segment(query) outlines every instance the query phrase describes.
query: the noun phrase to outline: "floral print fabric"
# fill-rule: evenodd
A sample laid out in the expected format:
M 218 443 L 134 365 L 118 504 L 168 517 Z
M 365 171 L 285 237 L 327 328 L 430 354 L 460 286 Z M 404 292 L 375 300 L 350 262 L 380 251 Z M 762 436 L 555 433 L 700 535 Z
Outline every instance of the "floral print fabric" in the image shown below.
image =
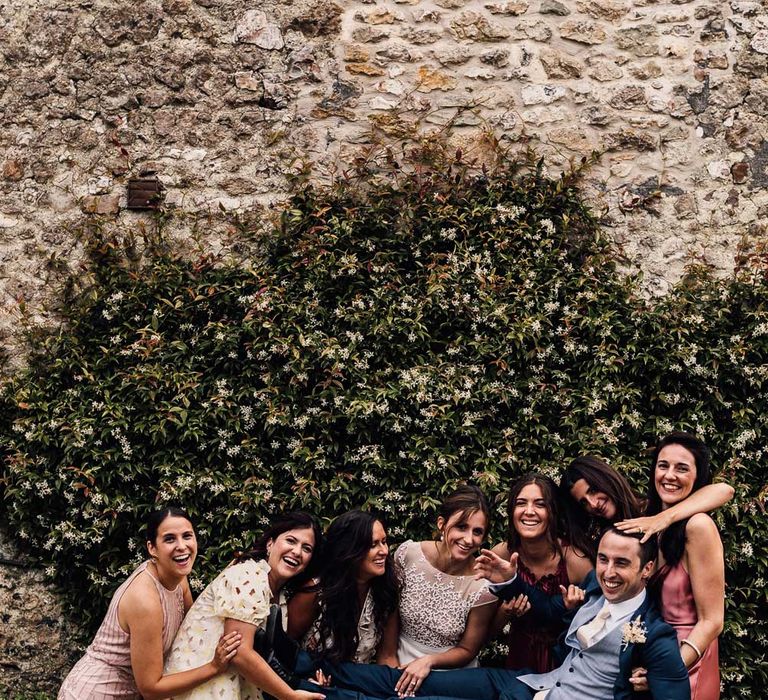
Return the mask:
M 269 614 L 270 592 L 267 576 L 270 567 L 263 561 L 248 560 L 224 569 L 214 581 L 203 591 L 187 614 L 175 639 L 164 669 L 165 674 L 175 673 L 204 665 L 213 658 L 218 641 L 224 629 L 225 617 L 252 624 L 259 628 L 263 627 Z M 261 690 L 244 679 L 230 666 L 227 670 L 204 684 L 186 693 L 174 696 L 174 700 L 263 700 Z

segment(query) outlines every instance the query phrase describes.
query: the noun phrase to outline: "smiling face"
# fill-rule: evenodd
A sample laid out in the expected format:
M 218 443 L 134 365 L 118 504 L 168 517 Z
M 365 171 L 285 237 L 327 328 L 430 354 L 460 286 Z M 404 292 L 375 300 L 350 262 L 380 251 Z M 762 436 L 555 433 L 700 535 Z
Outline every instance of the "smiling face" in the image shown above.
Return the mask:
M 521 539 L 537 539 L 547 535 L 550 519 L 550 512 L 540 486 L 534 483 L 530 483 L 523 487 L 515 499 L 513 506 L 513 526 Z
M 662 511 L 683 500 L 693 492 L 697 474 L 697 470 L 695 457 L 688 449 L 678 444 L 669 444 L 662 448 L 657 457 L 654 474 L 654 480 L 655 488 L 661 501 Z
M 157 529 L 157 535 L 154 542 L 147 542 L 148 551 L 153 558 L 159 571 L 175 578 L 186 576 L 191 572 L 197 552 L 197 543 L 195 533 L 191 523 L 187 518 L 168 515 L 159 525 Z
M 653 570 L 654 562 L 649 560 L 645 565 L 641 565 L 640 543 L 637 539 L 624 536 L 608 531 L 602 538 L 599 544 L 595 570 L 598 582 L 607 601 L 614 603 L 622 602 L 639 594 L 644 587 Z
M 305 570 L 311 559 L 315 544 L 315 537 L 312 528 L 290 529 L 267 542 L 268 562 L 270 569 L 269 578 L 274 594 L 290 579 Z
M 451 515 L 447 521 L 442 517 L 438 517 L 437 525 L 442 534 L 442 539 L 451 559 L 456 562 L 467 561 L 480 547 L 484 539 L 488 523 L 484 513 L 477 510 L 469 514 L 462 512 L 457 512 Z
M 581 478 L 574 482 L 570 490 L 571 497 L 591 516 L 602 518 L 611 522 L 616 517 L 617 509 L 613 499 L 604 492 L 598 490 L 589 484 L 586 479 Z
M 385 573 L 389 549 L 386 532 L 382 523 L 378 520 L 373 523 L 371 545 L 369 551 L 359 564 L 357 579 L 361 582 L 365 582 L 382 575 Z

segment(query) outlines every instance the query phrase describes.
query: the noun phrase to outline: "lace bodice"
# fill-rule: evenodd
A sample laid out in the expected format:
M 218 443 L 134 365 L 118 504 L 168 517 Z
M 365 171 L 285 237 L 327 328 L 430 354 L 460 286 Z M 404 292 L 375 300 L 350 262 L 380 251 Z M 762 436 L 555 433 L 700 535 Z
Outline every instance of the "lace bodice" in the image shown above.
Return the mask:
M 400 602 L 401 638 L 409 638 L 422 647 L 428 647 L 437 652 L 449 649 L 457 645 L 464 633 L 470 611 L 476 607 L 497 602 L 497 598 L 490 592 L 486 581 L 476 580 L 471 576 L 457 576 L 446 574 L 432 566 L 424 555 L 420 543 L 408 540 L 397 549 L 394 559 L 403 583 Z

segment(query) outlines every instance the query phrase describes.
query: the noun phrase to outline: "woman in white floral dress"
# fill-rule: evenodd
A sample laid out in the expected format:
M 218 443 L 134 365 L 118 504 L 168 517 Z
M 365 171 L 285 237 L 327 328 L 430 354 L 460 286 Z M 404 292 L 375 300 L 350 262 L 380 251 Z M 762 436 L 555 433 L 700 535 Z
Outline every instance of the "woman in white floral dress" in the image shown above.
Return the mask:
M 436 524 L 440 535 L 437 541 L 406 541 L 395 552 L 395 563 L 402 585 L 398 615 L 393 615 L 385 633 L 379 656 L 379 662 L 404 669 L 394 690 L 401 695 L 413 695 L 432 669 L 463 668 L 477 665 L 476 657 L 485 640 L 499 600 L 488 589 L 487 582 L 474 579 L 474 556 L 485 539 L 490 517 L 488 502 L 480 489 L 471 485 L 460 487 L 443 501 Z
M 202 593 L 188 612 L 176 637 L 165 665 L 165 673 L 174 673 L 198 666 L 211 658 L 222 632 L 236 631 L 242 635 L 242 643 L 228 670 L 188 693 L 174 695 L 175 700 L 262 700 L 262 690 L 278 700 L 323 700 L 323 694 L 291 689 L 253 648 L 254 635 L 267 621 L 271 602 L 280 602 L 284 587 L 300 586 L 310 574 L 308 568 L 315 548 L 320 542 L 321 533 L 314 520 L 305 513 L 292 513 L 276 520 L 262 537 L 253 552 L 247 553 L 225 569 Z

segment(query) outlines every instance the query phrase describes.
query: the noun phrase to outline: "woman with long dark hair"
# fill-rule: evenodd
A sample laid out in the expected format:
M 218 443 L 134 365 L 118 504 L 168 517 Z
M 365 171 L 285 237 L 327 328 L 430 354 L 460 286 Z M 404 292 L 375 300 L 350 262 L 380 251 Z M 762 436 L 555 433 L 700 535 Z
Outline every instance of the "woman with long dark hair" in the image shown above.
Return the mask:
M 263 691 L 280 700 L 323 700 L 322 694 L 292 689 L 272 669 L 253 647 L 255 632 L 266 625 L 272 604 L 285 605 L 285 593 L 300 589 L 312 575 L 315 550 L 320 547 L 322 535 L 314 519 L 305 513 L 293 512 L 276 518 L 260 538 L 254 550 L 241 555 L 206 588 L 189 611 L 175 639 L 166 664 L 166 672 L 173 673 L 198 665 L 200 659 L 210 656 L 212 646 L 222 632 L 238 632 L 243 642 L 229 671 L 186 693 L 172 694 L 178 700 L 260 699 Z
M 185 511 L 175 507 L 168 507 L 152 513 L 147 520 L 145 538 L 150 560 L 143 562 L 115 592 L 106 615 L 92 643 L 64 681 L 58 695 L 59 700 L 132 700 L 162 698 L 194 688 L 213 678 L 224 670 L 240 644 L 240 634 L 235 631 L 217 634 L 212 640 L 205 656 L 181 672 L 163 675 L 163 663 L 186 612 L 193 603 L 188 581 L 197 553 L 197 544 L 194 526 Z
M 530 473 L 521 477 L 512 485 L 508 498 L 508 524 L 507 541 L 495 546 L 492 551 L 508 561 L 514 553 L 518 555 L 517 573 L 522 580 L 549 595 L 564 593 L 570 585 L 579 585 L 592 568 L 592 563 L 586 555 L 564 538 L 556 485 L 550 478 L 536 473 Z M 497 611 L 495 626 L 497 633 L 509 625 L 509 632 L 505 637 L 509 650 L 506 664 L 508 668 L 529 668 L 536 672 L 544 672 L 556 667 L 551 655 L 551 650 L 559 635 L 566 628 L 565 624 L 543 624 L 529 616 L 530 604 L 527 598 L 521 595 L 501 605 Z
M 723 628 L 725 587 L 723 546 L 715 523 L 707 513 L 697 513 L 689 518 L 672 524 L 660 534 L 658 569 L 651 586 L 659 594 L 663 618 L 676 629 L 681 646 L 681 655 L 689 671 L 692 700 L 718 700 L 720 693 L 718 650 L 718 637 Z M 664 513 L 711 483 L 709 448 L 700 440 L 689 433 L 673 432 L 659 441 L 654 452 L 649 474 L 648 511 L 649 516 Z
M 359 663 L 369 663 L 375 660 L 380 640 L 389 617 L 397 608 L 398 596 L 398 585 L 389 549 L 385 527 L 380 519 L 370 513 L 359 510 L 353 510 L 336 517 L 326 532 L 320 576 L 311 586 L 295 594 L 288 603 L 288 635 L 303 642 L 303 646 L 319 659 L 333 663 L 352 661 Z

